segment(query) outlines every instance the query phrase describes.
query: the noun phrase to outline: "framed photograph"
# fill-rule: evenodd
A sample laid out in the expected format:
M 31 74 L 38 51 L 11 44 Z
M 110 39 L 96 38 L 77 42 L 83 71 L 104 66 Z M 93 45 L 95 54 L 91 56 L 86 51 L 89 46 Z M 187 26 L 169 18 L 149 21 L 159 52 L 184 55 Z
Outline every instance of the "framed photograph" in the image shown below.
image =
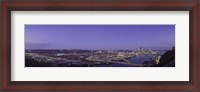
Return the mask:
M 159 92 L 163 91 L 178 92 L 200 92 L 199 39 L 199 20 L 199 0 L 111 0 L 37 0 L 30 0 L 26 1 L 22 0 L 5 0 L 1 2 L 1 22 L 0 26 L 1 30 L 1 58 L 1 75 L 1 91 L 37 91 L 41 92 L 74 91 L 107 91 L 114 92 L 118 91 L 149 92 Z

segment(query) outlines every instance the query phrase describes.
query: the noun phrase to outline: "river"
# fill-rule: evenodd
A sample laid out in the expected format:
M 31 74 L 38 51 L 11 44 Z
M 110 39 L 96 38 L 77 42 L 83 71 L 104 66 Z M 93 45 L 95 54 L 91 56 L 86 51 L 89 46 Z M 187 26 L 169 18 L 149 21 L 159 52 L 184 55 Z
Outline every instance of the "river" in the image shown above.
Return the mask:
M 136 56 L 132 58 L 128 59 L 131 63 L 138 64 L 142 64 L 146 61 L 151 61 L 153 57 L 153 55 L 139 55 L 141 56 Z
M 128 59 L 131 63 L 136 64 L 142 64 L 146 61 L 151 61 L 153 56 L 154 55 L 139 55 L 141 56 L 136 56 L 132 58 Z M 119 64 L 108 64 L 104 65 L 96 65 L 96 67 L 128 67 L 131 65 Z

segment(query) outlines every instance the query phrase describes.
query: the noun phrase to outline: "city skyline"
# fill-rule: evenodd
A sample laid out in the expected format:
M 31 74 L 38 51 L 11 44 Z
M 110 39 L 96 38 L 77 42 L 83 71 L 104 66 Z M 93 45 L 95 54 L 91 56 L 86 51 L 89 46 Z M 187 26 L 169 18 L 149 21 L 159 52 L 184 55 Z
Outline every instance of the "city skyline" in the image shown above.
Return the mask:
M 175 47 L 175 25 L 25 25 L 25 45 L 26 49 L 76 49 L 107 50 L 130 50 L 137 49 L 141 47 L 152 49 L 171 49 L 174 45 Z

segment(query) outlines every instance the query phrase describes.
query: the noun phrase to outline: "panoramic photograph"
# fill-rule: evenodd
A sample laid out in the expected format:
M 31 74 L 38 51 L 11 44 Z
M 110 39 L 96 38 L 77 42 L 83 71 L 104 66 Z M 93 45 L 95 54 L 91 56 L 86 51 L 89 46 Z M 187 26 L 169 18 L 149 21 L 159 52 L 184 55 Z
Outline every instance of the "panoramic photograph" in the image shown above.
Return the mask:
M 25 67 L 175 67 L 175 25 L 42 25 L 38 25 L 27 24 L 25 27 Z

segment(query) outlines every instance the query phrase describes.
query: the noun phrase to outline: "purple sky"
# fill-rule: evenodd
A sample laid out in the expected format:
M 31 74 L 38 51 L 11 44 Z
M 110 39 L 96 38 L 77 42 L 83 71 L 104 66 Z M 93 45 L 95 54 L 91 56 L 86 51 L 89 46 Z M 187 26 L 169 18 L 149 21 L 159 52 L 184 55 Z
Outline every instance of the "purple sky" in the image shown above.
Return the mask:
M 95 49 L 116 50 L 118 49 L 123 50 L 130 50 L 137 49 L 141 47 L 153 49 L 169 49 L 173 46 L 175 45 L 175 25 L 25 25 L 25 45 L 26 49 Z

